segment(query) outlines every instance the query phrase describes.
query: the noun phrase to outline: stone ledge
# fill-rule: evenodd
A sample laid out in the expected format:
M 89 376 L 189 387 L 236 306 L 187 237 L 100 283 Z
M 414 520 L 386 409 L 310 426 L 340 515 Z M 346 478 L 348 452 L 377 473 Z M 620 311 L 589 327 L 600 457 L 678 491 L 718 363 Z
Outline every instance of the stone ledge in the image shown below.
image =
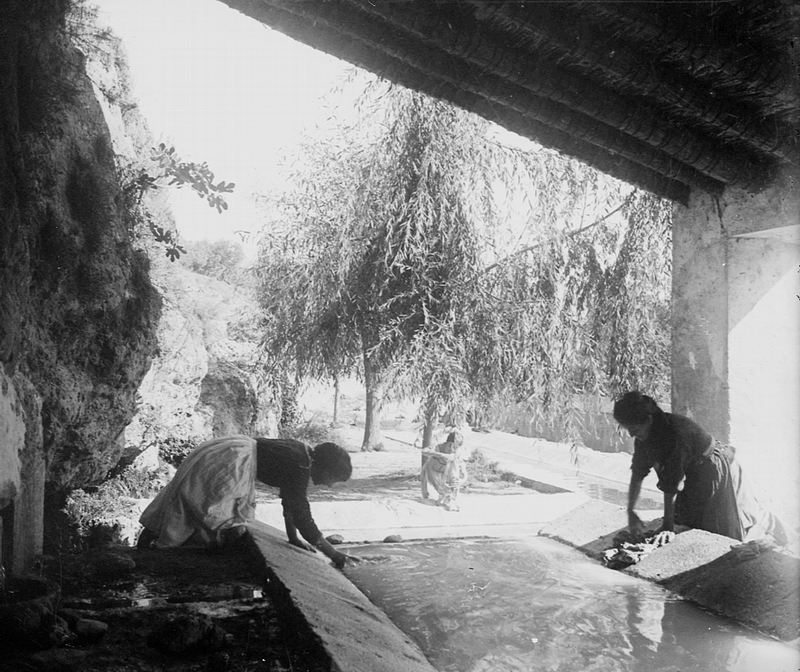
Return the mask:
M 264 560 L 267 571 L 267 591 L 272 599 L 282 603 L 293 613 L 301 616 L 331 661 L 331 669 L 342 672 L 436 672 L 417 645 L 398 629 L 382 611 L 376 607 L 321 553 L 312 554 L 289 545 L 283 532 L 262 523 L 255 522 L 247 527 Z
M 631 575 L 658 583 L 677 595 L 720 616 L 732 619 L 765 634 L 787 641 L 800 642 L 800 559 L 772 550 L 759 550 L 756 546 L 732 549 L 739 541 L 700 530 L 688 530 L 677 535 L 673 542 L 653 551 L 638 563 L 623 570 Z M 574 547 L 599 561 L 603 551 L 613 546 L 613 537 L 626 527 L 627 519 L 624 507 L 592 500 L 542 527 L 540 534 Z
M 772 550 L 765 550 L 753 555 L 737 550 L 731 550 L 729 545 L 725 553 L 704 564 L 672 575 L 658 583 L 687 600 L 705 607 L 717 614 L 731 618 L 761 632 L 785 641 L 800 642 L 800 559 Z M 718 536 L 698 530 L 693 530 L 677 536 L 676 541 L 685 543 L 675 546 L 674 552 L 683 547 L 695 548 L 709 542 L 708 537 Z M 693 540 L 683 539 L 691 533 L 697 533 Z

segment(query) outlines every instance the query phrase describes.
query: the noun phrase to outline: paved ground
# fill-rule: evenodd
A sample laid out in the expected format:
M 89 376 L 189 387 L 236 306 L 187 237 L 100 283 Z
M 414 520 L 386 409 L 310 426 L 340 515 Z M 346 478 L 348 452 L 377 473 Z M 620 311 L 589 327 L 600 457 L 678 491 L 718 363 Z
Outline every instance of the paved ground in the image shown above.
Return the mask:
M 364 453 L 358 451 L 363 432 L 362 427 L 350 426 L 338 430 L 342 442 L 351 452 L 354 471 L 350 482 L 337 485 L 333 491 L 311 495 L 315 520 L 326 534 L 340 534 L 348 541 L 378 541 L 395 533 L 406 539 L 464 536 L 537 533 L 541 526 L 592 499 L 603 499 L 618 503 L 625 501 L 630 470 L 630 456 L 625 454 L 597 453 L 587 450 L 579 454 L 577 466 L 565 445 L 499 432 L 467 433 L 465 442 L 470 452 L 477 449 L 502 472 L 513 474 L 517 485 L 507 491 L 482 487 L 480 483 L 472 483 L 459 498 L 460 511 L 447 511 L 430 500 L 422 501 L 418 480 L 412 482 L 408 477 L 419 473 L 420 451 L 415 445 L 416 432 L 407 428 L 384 430 L 385 451 Z M 650 476 L 643 486 L 640 510 L 645 517 L 658 517 L 661 498 Z M 259 520 L 275 527 L 283 526 L 280 504 L 274 497 L 269 501 L 259 500 L 257 515 Z
M 460 511 L 447 511 L 430 500 L 422 501 L 418 481 L 409 482 L 408 475 L 418 475 L 421 451 L 415 446 L 416 432 L 407 428 L 384 430 L 385 451 L 369 453 L 357 452 L 363 433 L 362 427 L 348 426 L 338 430 L 343 444 L 352 451 L 353 475 L 350 482 L 337 485 L 333 492 L 311 496 L 315 520 L 326 535 L 339 534 L 348 542 L 379 541 L 392 534 L 408 539 L 468 536 L 537 534 L 543 524 L 563 515 L 595 497 L 604 496 L 613 501 L 625 501 L 631 456 L 620 454 L 599 454 L 589 451 L 579 454 L 577 466 L 566 446 L 500 432 L 470 433 L 464 438 L 469 451 L 478 450 L 501 471 L 514 475 L 519 486 L 508 490 L 482 489 L 480 483 L 471 484 L 459 499 Z M 278 529 L 284 525 L 279 501 L 273 498 L 269 501 L 259 500 L 257 519 Z M 650 479 L 642 493 L 643 512 L 657 516 L 660 497 Z
M 380 499 L 366 501 L 313 502 L 313 512 L 316 523 L 326 535 L 341 535 L 346 543 L 379 542 L 394 534 L 405 540 L 449 537 L 486 536 L 515 536 L 525 534 L 537 534 L 543 524 L 569 512 L 589 500 L 585 494 L 568 492 L 550 495 L 532 492 L 528 494 L 491 495 L 472 495 L 468 493 L 462 496 L 460 511 L 448 511 L 431 503 L 421 501 Z M 280 529 L 284 526 L 280 503 L 274 501 L 258 505 L 256 517 L 260 521 Z

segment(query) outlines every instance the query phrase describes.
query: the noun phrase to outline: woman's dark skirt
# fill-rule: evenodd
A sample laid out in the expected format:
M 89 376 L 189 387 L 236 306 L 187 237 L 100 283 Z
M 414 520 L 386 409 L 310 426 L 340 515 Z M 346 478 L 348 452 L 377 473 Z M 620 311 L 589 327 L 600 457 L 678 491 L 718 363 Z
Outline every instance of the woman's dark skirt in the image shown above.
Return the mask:
M 731 447 L 716 440 L 711 454 L 687 471 L 683 490 L 678 493 L 676 500 L 675 524 L 701 529 L 742 541 L 772 536 L 780 546 L 788 542 L 786 531 L 780 521 L 760 504 L 735 457 L 735 450 Z

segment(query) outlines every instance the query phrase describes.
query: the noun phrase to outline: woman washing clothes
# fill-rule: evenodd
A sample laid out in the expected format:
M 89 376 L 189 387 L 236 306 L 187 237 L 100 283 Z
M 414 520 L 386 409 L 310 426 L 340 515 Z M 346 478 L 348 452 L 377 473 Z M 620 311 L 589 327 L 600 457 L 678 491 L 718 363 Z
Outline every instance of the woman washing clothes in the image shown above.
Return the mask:
M 295 546 L 310 551 L 320 550 L 340 568 L 349 560 L 358 561 L 355 557 L 339 552 L 327 541 L 314 522 L 307 496 L 309 479 L 318 485 L 330 485 L 348 480 L 352 473 L 350 457 L 344 449 L 333 443 L 323 443 L 313 448 L 295 440 L 230 436 L 211 440 L 195 448 L 180 465 L 171 481 L 162 489 L 140 516 L 140 521 L 144 528 L 137 543 L 138 547 L 219 546 L 234 541 L 243 533 L 255 510 L 255 480 L 279 488 L 288 542 Z M 300 539 L 298 531 L 306 541 Z
M 771 537 L 781 547 L 788 543 L 788 530 L 775 516 L 761 506 L 744 477 L 733 448 L 715 439 L 689 417 L 663 411 L 652 398 L 633 390 L 622 396 L 614 405 L 613 413 L 615 420 L 635 439 L 628 499 L 628 530 L 635 539 L 644 537 L 644 525 L 635 511 L 643 480 L 653 468 L 658 476 L 657 486 L 664 494 L 664 509 L 663 520 L 655 539 L 662 544 L 673 537 L 675 524 L 708 531 L 742 541 Z

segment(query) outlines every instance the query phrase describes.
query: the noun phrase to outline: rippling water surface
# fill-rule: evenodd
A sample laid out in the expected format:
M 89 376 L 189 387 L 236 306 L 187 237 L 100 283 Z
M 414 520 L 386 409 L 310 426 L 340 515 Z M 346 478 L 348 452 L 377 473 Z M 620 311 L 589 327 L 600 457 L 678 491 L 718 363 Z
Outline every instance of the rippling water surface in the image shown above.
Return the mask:
M 549 539 L 536 537 L 523 540 L 468 540 L 382 545 L 353 549 L 354 553 L 369 557 L 371 561 L 345 570 L 352 581 L 417 643 L 437 670 L 465 672 L 545 671 L 572 672 L 600 671 L 675 672 L 797 672 L 800 668 L 800 651 L 721 619 L 674 598 L 658 586 L 603 567 L 581 553 Z

